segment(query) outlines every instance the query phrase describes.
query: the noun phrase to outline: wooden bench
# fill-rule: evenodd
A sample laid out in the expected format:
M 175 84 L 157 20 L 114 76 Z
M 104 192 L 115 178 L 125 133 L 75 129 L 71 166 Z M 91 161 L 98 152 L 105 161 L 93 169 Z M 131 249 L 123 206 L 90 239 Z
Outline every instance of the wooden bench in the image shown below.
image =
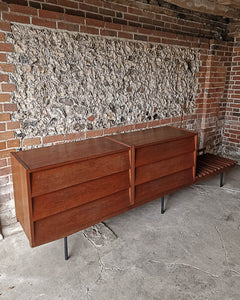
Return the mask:
M 223 173 L 225 172 L 232 167 L 236 165 L 237 162 L 217 155 L 214 155 L 209 153 L 205 153 L 203 154 L 198 156 L 197 160 L 196 171 L 195 183 L 217 175 L 220 174 L 220 187 L 224 186 L 223 185 Z

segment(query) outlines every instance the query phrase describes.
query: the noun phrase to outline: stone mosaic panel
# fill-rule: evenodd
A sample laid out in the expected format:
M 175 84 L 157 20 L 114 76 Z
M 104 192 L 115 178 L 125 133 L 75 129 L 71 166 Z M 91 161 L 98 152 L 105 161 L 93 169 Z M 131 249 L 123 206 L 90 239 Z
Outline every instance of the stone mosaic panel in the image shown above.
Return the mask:
M 21 128 L 17 135 L 24 137 L 44 136 L 48 135 L 70 133 L 94 129 L 105 128 L 121 125 L 138 123 L 152 120 L 181 115 L 182 109 L 189 114 L 194 109 L 198 83 L 196 77 L 200 62 L 200 55 L 198 50 L 181 48 L 163 45 L 112 39 L 62 31 L 35 28 L 24 25 L 12 25 L 12 32 L 8 34 L 7 41 L 14 44 L 14 52 L 8 56 L 9 63 L 15 63 L 16 71 L 11 76 L 11 81 L 16 84 L 17 89 L 11 101 L 17 103 L 18 111 L 13 114 L 13 120 L 21 120 Z

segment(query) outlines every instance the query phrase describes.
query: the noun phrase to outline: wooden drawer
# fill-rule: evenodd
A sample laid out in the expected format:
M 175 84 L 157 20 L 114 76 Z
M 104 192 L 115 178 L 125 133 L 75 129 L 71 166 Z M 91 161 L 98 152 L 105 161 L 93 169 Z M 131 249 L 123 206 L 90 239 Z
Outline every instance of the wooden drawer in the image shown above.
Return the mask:
M 57 191 L 44 195 L 39 196 L 32 199 L 33 203 L 33 220 L 35 221 L 64 211 L 81 205 L 110 195 L 120 191 L 128 189 L 130 185 L 129 178 L 129 171 L 123 171 L 125 172 L 118 173 L 101 178 Z
M 144 165 L 141 166 L 136 168 L 136 180 L 135 184 L 138 185 L 143 183 L 149 181 L 162 177 L 193 167 L 194 163 L 194 154 L 193 152 L 191 153 L 187 153 L 168 159 L 155 162 L 150 164 Z
M 189 137 L 178 140 L 173 141 L 154 145 L 146 146 L 139 148 L 136 149 L 136 167 L 146 164 L 147 164 L 162 160 L 189 152 L 193 152 L 195 148 L 194 136 Z
M 34 226 L 35 232 L 35 246 L 54 240 L 64 237 L 102 221 L 108 216 L 123 209 L 128 207 L 129 203 L 129 191 L 125 190 L 112 195 L 66 211 L 40 220 L 35 222 Z
M 62 166 L 32 173 L 31 179 L 32 185 L 32 197 L 34 197 L 45 194 L 65 188 L 75 185 L 102 177 L 112 174 L 128 170 L 130 166 L 129 161 L 129 152 L 127 151 L 116 154 L 102 157 L 69 164 Z
M 135 202 L 139 202 L 146 201 L 149 199 L 155 199 L 158 197 L 168 194 L 168 193 L 178 189 L 182 186 L 188 185 L 193 183 L 192 168 L 185 170 L 175 173 L 171 175 L 160 178 L 140 185 L 136 186 L 136 195 Z

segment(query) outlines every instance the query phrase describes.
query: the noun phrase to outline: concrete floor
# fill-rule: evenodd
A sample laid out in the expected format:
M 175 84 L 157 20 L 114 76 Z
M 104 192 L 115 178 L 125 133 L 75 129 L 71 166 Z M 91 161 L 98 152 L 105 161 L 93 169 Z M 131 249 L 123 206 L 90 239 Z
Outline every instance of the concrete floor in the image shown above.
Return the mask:
M 104 224 L 99 225 L 69 237 L 69 251 L 70 257 L 69 261 L 64 261 L 62 240 L 31 249 L 25 236 L 22 232 L 6 238 L 0 242 L 0 299 L 97 299 L 106 300 L 159 299 L 163 300 L 208 299 L 226 300 L 240 299 L 240 167 L 236 167 L 228 172 L 225 177 L 225 184 L 223 188 L 219 188 L 219 176 L 175 193 L 166 197 L 167 212 L 163 215 L 160 214 L 160 201 L 157 200 L 109 220 Z

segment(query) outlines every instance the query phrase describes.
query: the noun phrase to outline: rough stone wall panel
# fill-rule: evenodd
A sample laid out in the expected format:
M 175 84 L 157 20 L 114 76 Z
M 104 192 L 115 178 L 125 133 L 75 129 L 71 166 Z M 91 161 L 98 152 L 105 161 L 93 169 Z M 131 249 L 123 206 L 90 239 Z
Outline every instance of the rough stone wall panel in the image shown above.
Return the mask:
M 64 134 L 112 127 L 121 125 L 132 124 L 171 117 L 180 116 L 183 110 L 187 113 L 193 113 L 198 84 L 195 74 L 199 70 L 200 55 L 198 50 L 146 43 L 117 40 L 75 33 L 63 32 L 46 29 L 40 29 L 23 25 L 12 25 L 12 32 L 8 34 L 7 41 L 14 45 L 14 52 L 9 55 L 9 63 L 15 64 L 16 72 L 11 74 L 11 81 L 18 87 L 11 100 L 17 104 L 18 111 L 12 113 L 12 121 L 21 121 L 21 128 L 17 131 L 17 135 L 22 138 L 28 138 L 58 134 Z

